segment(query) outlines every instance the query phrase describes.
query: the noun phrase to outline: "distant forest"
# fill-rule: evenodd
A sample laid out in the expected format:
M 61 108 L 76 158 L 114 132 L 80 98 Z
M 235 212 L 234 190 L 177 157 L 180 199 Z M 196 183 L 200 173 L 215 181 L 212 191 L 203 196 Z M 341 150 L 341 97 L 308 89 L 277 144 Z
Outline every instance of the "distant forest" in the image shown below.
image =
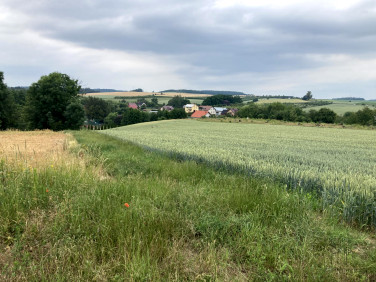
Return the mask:
M 182 93 L 199 94 L 203 94 L 220 95 L 246 95 L 245 93 L 236 91 L 226 91 L 208 90 L 196 90 L 178 89 L 171 89 L 167 90 L 161 91 L 161 93 L 166 93 L 173 92 Z
M 254 96 L 260 99 L 267 99 L 271 98 L 278 99 L 301 99 L 301 97 L 290 96 L 282 95 L 258 95 Z
M 354 97 L 344 97 L 340 98 L 332 98 L 332 100 L 358 100 L 362 101 L 366 100 L 364 98 Z
M 107 89 L 102 89 L 98 88 L 94 89 L 88 88 L 81 88 L 80 90 L 80 94 L 93 93 L 111 92 L 126 92 L 123 90 Z

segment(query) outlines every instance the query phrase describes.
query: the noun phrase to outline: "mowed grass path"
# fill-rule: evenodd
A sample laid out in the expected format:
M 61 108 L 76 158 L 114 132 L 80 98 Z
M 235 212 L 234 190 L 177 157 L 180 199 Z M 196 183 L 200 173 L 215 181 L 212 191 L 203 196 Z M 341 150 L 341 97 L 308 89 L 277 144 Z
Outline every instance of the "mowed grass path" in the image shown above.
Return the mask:
M 191 120 L 175 120 L 169 121 L 140 124 L 103 131 L 103 133 L 144 146 L 150 149 L 178 156 L 184 159 L 193 159 L 205 162 L 213 166 L 225 168 L 229 170 L 267 178 L 271 178 L 285 184 L 291 189 L 312 193 L 318 195 L 322 199 L 323 209 L 340 212 L 345 220 L 376 227 L 376 130 L 349 130 L 343 129 L 261 124 L 223 123 L 200 122 Z

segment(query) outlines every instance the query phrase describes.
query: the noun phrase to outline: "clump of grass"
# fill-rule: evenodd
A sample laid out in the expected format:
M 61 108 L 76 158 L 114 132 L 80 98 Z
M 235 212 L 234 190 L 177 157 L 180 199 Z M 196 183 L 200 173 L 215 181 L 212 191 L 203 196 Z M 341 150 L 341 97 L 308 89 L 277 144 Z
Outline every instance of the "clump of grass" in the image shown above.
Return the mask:
M 314 207 L 317 200 L 299 193 L 288 191 L 282 186 L 269 181 L 253 178 L 240 174 L 218 171 L 193 161 L 181 162 L 144 150 L 139 147 L 92 132 L 73 132 L 81 146 L 74 149 L 75 158 L 84 161 L 84 165 L 76 161 L 74 165 L 47 167 L 36 174 L 2 162 L 0 167 L 3 177 L 0 195 L 0 247 L 7 251 L 0 259 L 0 278 L 10 280 L 163 280 L 235 280 L 244 281 L 252 279 L 337 280 L 373 279 L 376 268 L 375 244 L 373 235 L 353 230 L 322 214 L 318 214 Z M 108 177 L 103 177 L 104 169 Z

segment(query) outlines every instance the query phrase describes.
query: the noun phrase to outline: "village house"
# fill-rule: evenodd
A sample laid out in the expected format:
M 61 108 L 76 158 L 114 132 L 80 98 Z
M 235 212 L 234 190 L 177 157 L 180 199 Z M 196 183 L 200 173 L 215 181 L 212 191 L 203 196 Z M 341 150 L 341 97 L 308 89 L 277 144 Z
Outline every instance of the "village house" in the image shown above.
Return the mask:
M 227 115 L 229 110 L 228 109 L 224 109 L 221 113 L 221 116 L 226 116 Z
M 214 107 L 215 111 L 215 115 L 218 116 L 220 116 L 224 110 L 227 110 L 227 108 L 218 107 Z
M 136 103 L 130 103 L 129 102 L 128 107 L 134 109 L 138 109 L 138 107 Z
M 211 106 L 207 106 L 201 105 L 200 107 L 199 105 L 199 110 L 202 111 L 208 111 L 213 107 Z
M 186 113 L 192 113 L 199 110 L 199 107 L 195 104 L 187 104 L 182 107 L 184 108 Z
M 206 116 L 204 117 L 208 117 L 211 115 L 207 112 L 209 111 L 203 111 L 197 110 L 199 111 L 195 111 L 191 116 L 191 118 L 200 118 Z
M 237 108 L 233 108 L 231 109 L 226 113 L 232 116 L 234 116 L 238 113 L 238 109 Z
M 146 103 L 142 102 L 139 102 L 137 103 L 136 104 L 139 109 L 145 109 L 147 107 Z
M 214 107 L 211 107 L 208 111 L 208 112 L 211 116 L 215 116 L 216 115 L 216 111 Z
M 162 110 L 171 111 L 175 109 L 173 108 L 175 107 L 166 105 L 160 108 L 162 109 L 159 110 L 164 111 Z

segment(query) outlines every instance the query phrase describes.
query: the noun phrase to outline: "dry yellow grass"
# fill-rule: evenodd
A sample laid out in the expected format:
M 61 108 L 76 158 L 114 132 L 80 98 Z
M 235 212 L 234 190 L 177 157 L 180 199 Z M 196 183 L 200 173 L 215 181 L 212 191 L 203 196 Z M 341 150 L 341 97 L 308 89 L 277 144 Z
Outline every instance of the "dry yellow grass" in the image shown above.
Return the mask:
M 182 96 L 183 97 L 204 97 L 213 96 L 209 94 L 196 94 L 188 93 L 170 92 L 166 93 L 152 92 L 102 92 L 100 93 L 88 93 L 85 95 L 94 96 L 121 96 L 126 97 L 145 96 L 154 95 L 158 97 L 172 97 L 178 95 Z
M 6 131 L 0 132 L 0 159 L 4 159 L 8 162 L 21 164 L 34 167 L 42 167 L 55 164 L 63 159 L 68 159 L 68 152 L 67 148 L 75 142 L 72 137 L 61 132 L 55 132 L 46 130 L 44 131 L 31 131 L 27 132 L 23 131 Z
M 102 180 L 108 179 L 109 177 L 102 167 L 102 162 L 95 165 L 90 165 L 90 157 L 86 155 L 86 152 L 80 147 L 75 139 L 72 135 L 61 132 L 55 132 L 48 130 L 42 131 L 0 131 L 0 161 L 4 160 L 9 165 L 25 169 L 32 168 L 38 170 L 47 168 L 64 167 L 67 169 L 78 166 L 84 170 L 89 169 Z

